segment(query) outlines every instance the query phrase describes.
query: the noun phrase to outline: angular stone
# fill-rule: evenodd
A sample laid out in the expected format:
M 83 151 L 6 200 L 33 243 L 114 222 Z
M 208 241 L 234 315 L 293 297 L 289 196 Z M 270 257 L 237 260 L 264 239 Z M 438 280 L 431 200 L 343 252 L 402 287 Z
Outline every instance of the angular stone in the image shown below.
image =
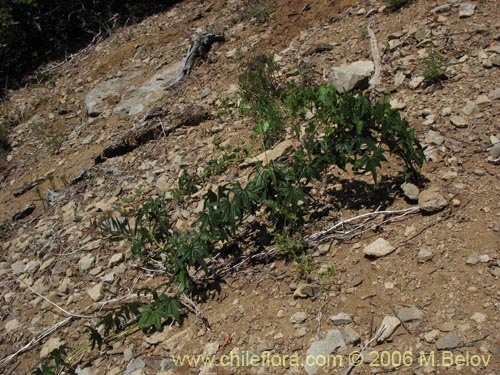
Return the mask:
M 268 165 L 270 161 L 273 161 L 281 157 L 288 149 L 292 147 L 293 143 L 289 140 L 284 140 L 286 141 L 281 142 L 273 148 L 265 151 L 258 155 L 252 158 L 245 159 L 244 165 L 254 164 L 262 161 L 263 166 Z
M 389 242 L 382 238 L 379 238 L 373 242 L 365 247 L 363 251 L 366 256 L 375 257 L 382 257 L 387 255 L 393 252 L 396 248 L 389 243 Z
M 435 345 L 438 350 L 451 349 L 455 348 L 459 345 L 460 341 L 459 337 L 453 332 L 449 332 L 449 333 L 441 337 L 436 341 Z
M 303 323 L 307 318 L 307 313 L 305 312 L 297 312 L 290 317 L 290 321 L 292 324 L 296 324 Z
M 103 283 L 101 282 L 92 287 L 88 289 L 87 288 L 87 293 L 94 302 L 96 302 L 102 299 L 102 293 Z
M 80 271 L 86 271 L 90 269 L 94 264 L 95 260 L 95 257 L 93 256 L 94 255 L 88 254 L 86 255 L 80 259 L 79 264 L 78 262 Z
M 108 109 L 110 105 L 118 103 L 120 99 L 120 93 L 130 80 L 136 77 L 137 73 L 121 78 L 112 79 L 99 84 L 90 91 L 85 97 L 85 104 L 88 116 L 92 117 L 96 117 Z
M 423 191 L 419 194 L 418 203 L 421 210 L 425 212 L 432 213 L 437 212 L 443 209 L 448 206 L 448 201 L 441 195 L 438 188 L 433 187 Z
M 482 94 L 483 95 L 480 95 L 476 98 L 475 103 L 480 109 L 483 109 L 487 107 L 492 105 L 492 102 L 490 98 L 486 95 Z
M 40 266 L 40 261 L 36 260 L 30 260 L 26 265 L 24 272 L 27 273 L 35 272 Z
M 455 127 L 460 128 L 466 128 L 469 126 L 469 122 L 467 120 L 460 116 L 456 116 L 456 115 L 450 117 L 450 121 Z
M 495 159 L 500 157 L 500 144 L 495 144 L 488 152 L 488 154 L 490 157 Z
M 331 354 L 337 352 L 341 352 L 346 349 L 346 344 L 339 330 L 330 330 L 327 334 L 326 338 L 323 340 L 313 342 L 308 349 L 306 355 L 310 358 L 316 358 L 316 360 L 306 361 L 304 368 L 308 375 L 312 375 L 317 373 L 320 368 L 316 363 L 320 363 L 321 358 L 327 358 Z
M 54 337 L 48 339 L 43 346 L 40 352 L 40 359 L 43 359 L 49 355 L 53 350 L 57 349 L 63 345 L 64 341 L 56 337 Z
M 415 76 L 417 77 L 413 77 L 409 83 L 409 87 L 412 89 L 416 89 L 424 82 L 425 78 L 422 76 Z
M 473 15 L 474 15 L 476 4 L 467 2 L 464 2 L 460 4 L 459 9 L 459 17 L 462 18 L 470 17 Z
M 116 114 L 124 114 L 133 115 L 141 113 L 146 109 L 148 105 L 158 100 L 166 94 L 165 88 L 170 82 L 174 80 L 181 65 L 181 61 L 168 65 L 140 86 L 140 87 L 132 89 L 123 94 L 120 101 L 113 111 Z
M 345 313 L 342 312 L 330 317 L 330 319 L 335 325 L 339 325 L 350 324 L 352 321 L 352 317 L 349 315 Z
M 348 92 L 354 89 L 363 89 L 368 87 L 368 81 L 374 69 L 374 65 L 372 61 L 358 61 L 351 64 L 333 68 L 330 77 L 330 82 L 337 90 L 340 93 Z
M 360 336 L 354 329 L 349 326 L 347 326 L 344 328 L 344 332 L 343 336 L 346 344 L 348 345 L 352 344 L 353 345 L 357 344 L 360 340 Z
M 13 320 L 9 320 L 5 325 L 5 331 L 8 333 L 16 329 L 21 325 L 19 321 L 16 319 L 11 319 Z
M 495 100 L 500 99 L 500 88 L 496 88 L 496 89 L 489 91 L 487 95 L 491 100 Z
M 401 321 L 406 322 L 419 320 L 419 321 L 423 319 L 424 314 L 421 310 L 414 306 L 411 307 L 405 308 L 404 308 L 399 311 L 397 316 Z
M 139 373 L 144 374 L 141 370 L 145 368 L 146 365 L 144 360 L 141 358 L 135 358 L 128 363 L 126 368 L 125 371 L 124 375 L 138 375 Z
M 11 269 L 14 275 L 19 275 L 25 272 L 26 267 L 25 263 L 21 260 L 16 262 L 11 265 Z
M 475 312 L 471 317 L 470 319 L 474 321 L 479 324 L 482 323 L 483 323 L 486 321 L 487 317 L 485 314 L 479 312 Z
M 314 297 L 319 291 L 319 287 L 314 284 L 310 284 L 300 283 L 294 292 L 294 297 L 305 298 L 309 298 Z
M 111 267 L 116 265 L 122 262 L 124 257 L 125 256 L 121 253 L 116 253 L 109 259 L 108 266 Z
M 409 183 L 404 183 L 401 185 L 401 189 L 402 189 L 405 196 L 412 201 L 414 201 L 418 200 L 418 197 L 420 192 L 417 186 L 413 184 Z
M 451 6 L 448 4 L 441 4 L 443 5 L 439 5 L 432 9 L 431 12 L 432 13 L 436 14 L 449 12 L 451 10 Z
M 438 132 L 431 130 L 426 133 L 425 140 L 426 143 L 431 144 L 440 145 L 444 143 L 444 137 Z
M 428 249 L 425 248 L 418 251 L 417 258 L 419 263 L 423 263 L 432 259 L 434 255 L 434 253 Z

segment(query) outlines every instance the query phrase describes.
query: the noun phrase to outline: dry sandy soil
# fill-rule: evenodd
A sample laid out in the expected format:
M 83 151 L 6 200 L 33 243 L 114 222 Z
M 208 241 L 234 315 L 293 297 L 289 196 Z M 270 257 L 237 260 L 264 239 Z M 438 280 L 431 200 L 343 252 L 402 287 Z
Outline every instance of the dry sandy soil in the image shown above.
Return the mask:
M 70 354 L 88 341 L 88 329 L 119 299 L 142 287 L 159 285 L 167 278 L 131 256 L 128 244 L 103 241 L 90 223 L 105 212 L 132 211 L 146 198 L 172 191 L 183 168 L 193 173 L 237 146 L 250 155 L 256 155 L 252 120 L 238 111 L 238 76 L 253 56 L 272 52 L 284 73 L 304 65 L 315 82 L 326 82 L 332 67 L 372 58 L 367 26 L 370 18 L 382 59 L 382 76 L 378 91 L 390 95 L 425 147 L 426 161 L 422 170 L 428 188 L 435 187 L 448 203 L 443 210 L 429 215 L 417 210 L 388 223 L 394 215 L 374 215 L 377 226 L 350 239 L 330 241 L 306 252 L 313 269 L 303 278 L 293 261 L 280 254 L 257 259 L 227 273 L 192 298 L 201 315 L 188 313 L 183 325 L 166 326 L 162 332 L 148 337 L 137 331 L 118 337 L 100 350 L 82 350 L 71 359 L 80 374 L 306 374 L 303 366 L 218 366 L 184 365 L 171 368 L 169 358 L 190 354 L 223 355 L 266 352 L 305 358 L 308 351 L 335 329 L 342 333 L 347 348 L 337 351 L 344 362 L 320 368 L 317 373 L 351 374 L 500 374 L 500 169 L 491 159 L 500 137 L 500 3 L 493 0 L 470 1 L 476 6 L 472 15 L 460 18 L 461 1 L 412 1 L 397 12 L 385 12 L 380 1 L 273 1 L 268 18 L 258 23 L 241 1 L 184 1 L 166 12 L 124 28 L 52 69 L 52 81 L 13 92 L 7 105 L 22 112 L 25 119 L 11 131 L 12 151 L 8 154 L 0 176 L 0 219 L 3 228 L 0 255 L 0 370 L 6 374 L 28 374 L 39 365 L 47 351 L 64 341 Z M 112 107 L 120 101 L 120 92 L 107 98 L 106 109 L 97 117 L 88 117 L 84 97 L 101 82 L 135 74 L 126 87 L 138 86 L 164 66 L 181 60 L 194 35 L 205 30 L 225 33 L 226 42 L 214 44 L 210 52 L 179 85 L 147 108 L 161 106 L 176 114 L 200 104 L 210 115 L 194 126 L 182 126 L 123 155 L 95 164 L 95 158 L 109 145 L 125 136 L 144 116 L 113 115 Z M 307 236 L 348 218 L 382 209 L 392 211 L 418 206 L 406 198 L 400 187 L 401 162 L 392 158 L 380 172 L 386 178 L 375 188 L 370 176 L 331 169 L 312 189 L 323 216 L 306 221 L 301 234 Z M 449 79 L 431 86 L 418 83 L 429 42 L 447 58 Z M 360 349 L 374 335 L 385 316 L 397 316 L 398 328 L 382 343 L 371 343 L 366 349 L 380 354 L 349 370 L 349 354 Z M 202 205 L 200 193 L 181 203 L 172 203 L 177 230 L 187 229 Z M 204 188 L 246 178 L 251 170 L 235 158 L 224 173 L 209 177 Z M 390 254 L 376 259 L 364 257 L 364 247 L 382 237 L 397 249 Z M 242 256 L 269 252 L 275 245 L 261 246 L 258 238 L 248 236 L 239 243 Z M 34 201 L 36 208 L 27 218 L 13 222 L 12 216 Z M 293 293 L 305 283 L 315 288 L 313 295 L 298 299 Z M 320 43 L 328 43 L 332 50 L 311 54 L 307 51 Z M 345 312 L 350 318 L 336 326 L 331 317 Z M 83 167 L 87 172 L 83 180 L 67 185 Z M 45 331 L 61 321 L 65 322 L 41 339 Z M 15 197 L 14 190 L 34 185 Z M 397 359 L 408 352 L 406 366 Z M 46 202 L 48 189 L 54 192 L 51 202 Z M 333 266 L 334 276 L 323 276 Z M 168 122 L 169 116 L 153 120 Z

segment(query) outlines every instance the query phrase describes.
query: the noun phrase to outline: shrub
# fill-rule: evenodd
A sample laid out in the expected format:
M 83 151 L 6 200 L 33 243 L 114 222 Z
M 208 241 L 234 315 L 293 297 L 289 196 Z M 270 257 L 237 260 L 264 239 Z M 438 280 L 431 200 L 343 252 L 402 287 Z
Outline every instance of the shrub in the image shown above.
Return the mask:
M 427 50 L 427 57 L 423 61 L 421 70 L 425 80 L 428 84 L 437 83 L 443 80 L 447 79 L 446 70 L 446 59 L 444 55 L 434 49 L 429 47 Z
M 257 23 L 264 23 L 268 20 L 271 13 L 273 4 L 269 1 L 253 0 L 249 2 L 247 9 L 249 16 L 255 19 Z

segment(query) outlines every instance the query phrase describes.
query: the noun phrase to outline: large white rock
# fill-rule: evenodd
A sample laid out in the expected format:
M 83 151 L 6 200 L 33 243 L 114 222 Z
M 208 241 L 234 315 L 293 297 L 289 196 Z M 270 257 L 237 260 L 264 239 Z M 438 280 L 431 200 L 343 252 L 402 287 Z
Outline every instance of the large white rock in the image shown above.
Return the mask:
M 389 242 L 382 238 L 379 238 L 373 242 L 365 247 L 363 251 L 366 256 L 377 257 L 382 257 L 387 255 L 393 252 L 396 248 L 389 243 Z
M 419 206 L 421 210 L 426 212 L 431 213 L 439 211 L 443 209 L 448 205 L 448 201 L 440 193 L 438 187 L 433 187 L 423 191 L 419 194 L 418 201 Z
M 351 64 L 333 68 L 330 77 L 330 81 L 340 94 L 355 89 L 363 89 L 368 87 L 368 82 L 371 75 L 374 71 L 374 65 L 372 61 L 358 61 Z

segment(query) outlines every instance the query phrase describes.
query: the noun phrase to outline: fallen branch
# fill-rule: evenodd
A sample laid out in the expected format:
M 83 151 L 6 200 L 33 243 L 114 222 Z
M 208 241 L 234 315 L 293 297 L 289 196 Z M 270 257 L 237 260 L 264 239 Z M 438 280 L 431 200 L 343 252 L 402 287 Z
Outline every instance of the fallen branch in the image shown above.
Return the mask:
M 216 42 L 224 42 L 225 40 L 224 34 L 205 33 L 196 37 L 188 49 L 187 53 L 182 62 L 178 72 L 175 79 L 166 86 L 166 89 L 170 89 L 174 87 L 183 79 L 185 75 L 189 74 L 193 68 L 197 60 L 201 58 L 205 58 L 210 50 L 212 45 Z
M 378 207 L 376 211 L 356 216 L 339 222 L 324 230 L 305 237 L 305 241 L 312 245 L 316 245 L 334 238 L 344 239 L 358 235 L 374 228 L 382 224 L 396 220 L 410 214 L 416 213 L 420 211 L 420 209 L 417 205 L 406 209 L 398 210 L 389 210 L 379 211 Z M 367 223 L 380 215 L 388 216 L 389 215 L 397 215 L 397 216 L 372 225 L 366 229 Z M 370 220 L 354 225 L 352 223 L 369 218 Z M 345 229 L 346 226 L 350 229 Z
M 372 92 L 380 79 L 381 69 L 381 60 L 377 40 L 374 32 L 371 28 L 372 20 L 370 17 L 367 28 L 368 34 L 370 38 L 370 44 L 372 57 L 374 65 L 374 74 L 369 81 L 369 87 Z

